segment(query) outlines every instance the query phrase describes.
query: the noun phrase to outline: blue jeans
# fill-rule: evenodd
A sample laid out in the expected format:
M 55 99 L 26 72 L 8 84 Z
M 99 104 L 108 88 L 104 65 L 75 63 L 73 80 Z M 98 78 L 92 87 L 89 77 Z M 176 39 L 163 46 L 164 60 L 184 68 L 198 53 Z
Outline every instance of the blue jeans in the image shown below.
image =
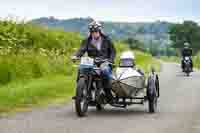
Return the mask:
M 106 89 L 111 89 L 112 85 L 111 81 L 112 83 L 112 68 L 110 64 L 106 62 L 104 63 L 103 63 L 100 65 L 101 75 L 103 83 L 103 87 Z M 77 80 L 79 79 L 79 75 L 82 73 L 84 73 L 84 68 L 79 68 L 79 70 Z
M 110 64 L 105 62 L 106 63 L 101 64 L 100 68 L 101 70 L 102 79 L 103 83 L 103 86 L 107 94 L 109 94 L 112 87 L 112 68 Z
M 101 72 L 103 79 L 111 80 L 112 78 L 112 68 L 110 64 L 105 62 L 106 63 L 101 64 L 100 68 L 101 70 Z

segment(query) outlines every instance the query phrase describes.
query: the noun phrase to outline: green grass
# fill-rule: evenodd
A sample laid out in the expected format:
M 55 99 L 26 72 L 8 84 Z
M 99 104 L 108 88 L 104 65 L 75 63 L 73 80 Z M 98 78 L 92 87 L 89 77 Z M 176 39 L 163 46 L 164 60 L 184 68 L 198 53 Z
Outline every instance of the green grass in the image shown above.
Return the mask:
M 145 72 L 146 74 L 151 71 L 151 68 L 154 68 L 158 73 L 160 70 L 160 62 L 159 60 L 154 58 L 149 54 L 138 51 L 134 51 L 134 52 L 136 56 L 136 64 L 138 64 L 138 67 L 142 68 Z
M 194 66 L 199 69 L 200 69 L 200 53 L 198 53 L 194 58 Z
M 12 111 L 19 108 L 25 108 L 30 107 L 34 105 L 38 105 L 45 104 L 51 102 L 53 101 L 51 100 L 63 99 L 66 101 L 72 96 L 74 89 L 73 89 L 75 85 L 74 79 L 73 81 L 74 77 L 75 76 L 69 77 L 59 75 L 55 75 L 55 76 L 39 78 L 40 79 L 35 79 L 24 82 L 14 82 L 7 85 L 1 86 L 0 91 L 0 112 L 7 112 Z
M 56 75 L 60 74 L 65 75 L 67 76 L 72 75 L 75 70 L 76 69 L 71 66 L 72 63 L 69 58 L 69 54 L 59 54 L 58 55 L 56 51 L 45 51 L 41 50 L 36 52 L 31 50 L 26 50 L 26 53 L 21 52 L 24 50 L 20 50 L 17 54 L 7 53 L 3 54 L 5 55 L 0 55 L 0 73 L 1 71 L 0 78 L 0 84 L 6 84 L 13 81 L 19 80 L 23 80 L 34 79 L 43 77 L 51 75 Z M 2 49 L 0 52 L 5 50 Z

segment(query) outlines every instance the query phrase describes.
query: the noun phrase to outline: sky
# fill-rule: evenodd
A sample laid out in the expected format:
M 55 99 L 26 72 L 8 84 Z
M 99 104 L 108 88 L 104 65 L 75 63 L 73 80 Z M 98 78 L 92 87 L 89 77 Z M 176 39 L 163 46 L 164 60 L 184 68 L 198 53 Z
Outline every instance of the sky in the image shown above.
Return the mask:
M 60 19 L 65 19 L 77 17 L 91 17 L 97 20 L 107 21 L 130 22 L 138 22 L 155 21 L 159 20 L 164 21 L 177 22 L 181 22 L 184 20 L 191 20 L 195 21 L 199 23 L 200 21 L 200 0 L 2 0 L 0 6 L 0 18 L 13 17 L 20 19 L 28 20 L 41 17 L 46 17 L 53 16 Z

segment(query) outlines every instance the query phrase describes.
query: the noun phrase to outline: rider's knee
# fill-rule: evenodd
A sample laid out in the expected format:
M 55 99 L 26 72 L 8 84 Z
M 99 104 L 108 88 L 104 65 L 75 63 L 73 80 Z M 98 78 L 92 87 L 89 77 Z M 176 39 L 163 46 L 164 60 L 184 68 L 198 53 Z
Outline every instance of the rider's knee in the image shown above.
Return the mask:
M 112 71 L 110 67 L 108 66 L 103 66 L 105 67 L 101 67 L 101 72 L 104 78 L 110 78 L 111 74 L 112 76 Z

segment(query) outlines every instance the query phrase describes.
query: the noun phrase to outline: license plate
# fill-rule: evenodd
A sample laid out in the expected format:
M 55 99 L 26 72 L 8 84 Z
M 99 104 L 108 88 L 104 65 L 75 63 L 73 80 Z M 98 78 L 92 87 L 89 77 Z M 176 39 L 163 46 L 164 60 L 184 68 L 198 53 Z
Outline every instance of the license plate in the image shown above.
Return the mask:
M 94 64 L 94 59 L 87 57 L 82 57 L 81 60 L 80 64 L 82 65 L 93 66 Z

